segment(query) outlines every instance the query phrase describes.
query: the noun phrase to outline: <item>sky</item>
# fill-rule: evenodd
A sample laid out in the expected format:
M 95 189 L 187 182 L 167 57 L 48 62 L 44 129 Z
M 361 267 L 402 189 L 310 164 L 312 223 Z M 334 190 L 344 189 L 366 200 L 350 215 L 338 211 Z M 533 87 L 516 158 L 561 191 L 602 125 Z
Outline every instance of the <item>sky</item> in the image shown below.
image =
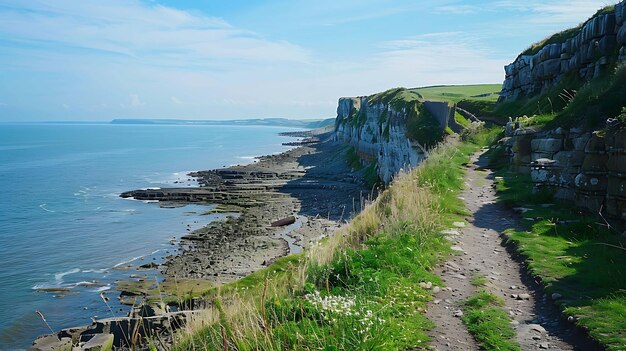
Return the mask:
M 367 95 L 395 87 L 413 87 L 444 84 L 500 83 L 504 78 L 503 67 L 531 44 L 561 30 L 577 25 L 611 2 L 592 0 L 482 0 L 465 1 L 445 0 L 197 0 L 0 0 L 0 121 L 106 121 L 116 118 L 226 119 L 279 117 L 300 119 L 335 117 L 338 97 Z

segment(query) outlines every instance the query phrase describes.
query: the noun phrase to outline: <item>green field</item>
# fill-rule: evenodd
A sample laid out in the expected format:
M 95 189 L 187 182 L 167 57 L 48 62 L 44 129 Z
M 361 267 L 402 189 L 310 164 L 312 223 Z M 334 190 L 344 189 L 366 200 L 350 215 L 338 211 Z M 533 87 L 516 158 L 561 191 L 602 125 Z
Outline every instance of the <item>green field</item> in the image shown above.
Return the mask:
M 409 89 L 422 95 L 425 100 L 438 100 L 449 101 L 455 103 L 461 100 L 466 99 L 493 101 L 497 101 L 502 84 L 480 84 L 476 85 L 460 85 L 436 86 Z

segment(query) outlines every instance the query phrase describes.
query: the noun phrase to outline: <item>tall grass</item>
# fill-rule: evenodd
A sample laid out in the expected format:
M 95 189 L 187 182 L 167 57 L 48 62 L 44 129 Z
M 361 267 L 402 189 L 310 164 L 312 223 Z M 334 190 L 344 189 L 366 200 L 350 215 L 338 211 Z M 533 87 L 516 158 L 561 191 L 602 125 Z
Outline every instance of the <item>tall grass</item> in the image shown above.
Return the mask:
M 295 259 L 284 258 L 266 269 L 242 280 L 204 294 L 212 300 L 211 306 L 193 319 L 177 340 L 174 350 L 299 350 L 378 349 L 401 350 L 425 347 L 428 338 L 426 331 L 433 326 L 422 313 L 432 296 L 430 287 L 442 282 L 429 270 L 449 252 L 449 244 L 440 231 L 466 211 L 457 196 L 462 187 L 463 165 L 478 147 L 468 134 L 465 141 L 453 139 L 433 149 L 427 160 L 414 170 L 397 175 L 392 184 L 347 225 Z

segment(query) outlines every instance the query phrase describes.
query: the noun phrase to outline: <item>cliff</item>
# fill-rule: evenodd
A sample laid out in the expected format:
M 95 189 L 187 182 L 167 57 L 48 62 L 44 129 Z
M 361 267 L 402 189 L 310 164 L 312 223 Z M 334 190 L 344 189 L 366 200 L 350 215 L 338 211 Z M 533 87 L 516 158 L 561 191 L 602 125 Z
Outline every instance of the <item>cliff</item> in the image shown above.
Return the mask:
M 402 169 L 408 170 L 418 165 L 426 156 L 427 150 L 443 139 L 443 132 L 454 110 L 446 102 L 424 101 L 418 93 L 405 89 L 399 88 L 366 97 L 346 97 L 339 99 L 335 129 L 335 136 L 337 140 L 353 146 L 361 160 L 375 164 L 378 176 L 386 185 Z
M 626 0 L 601 10 L 586 22 L 577 27 L 556 34 L 539 43 L 534 45 L 517 57 L 515 61 L 505 67 L 506 76 L 500 96 L 500 101 L 514 100 L 520 97 L 530 97 L 547 93 L 551 89 L 566 81 L 574 81 L 580 84 L 601 76 L 605 72 L 617 63 L 626 61 Z

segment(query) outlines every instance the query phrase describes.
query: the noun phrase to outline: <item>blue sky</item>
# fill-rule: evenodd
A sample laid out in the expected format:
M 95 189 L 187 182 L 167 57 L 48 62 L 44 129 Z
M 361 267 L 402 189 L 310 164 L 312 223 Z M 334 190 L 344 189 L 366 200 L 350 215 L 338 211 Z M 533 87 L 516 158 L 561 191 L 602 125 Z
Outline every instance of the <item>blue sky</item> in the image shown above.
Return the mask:
M 0 0 L 0 121 L 74 120 L 79 121 L 105 121 L 115 118 L 223 119 L 268 117 L 311 118 L 334 117 L 337 99 L 342 96 L 366 95 L 398 86 L 412 87 L 440 84 L 501 83 L 504 77 L 503 65 L 513 61 L 520 51 L 554 32 L 576 25 L 610 2 L 589 0 L 486 0 L 482 1 L 424 0 L 324 0 L 310 1 L 288 0 L 203 0 Z

